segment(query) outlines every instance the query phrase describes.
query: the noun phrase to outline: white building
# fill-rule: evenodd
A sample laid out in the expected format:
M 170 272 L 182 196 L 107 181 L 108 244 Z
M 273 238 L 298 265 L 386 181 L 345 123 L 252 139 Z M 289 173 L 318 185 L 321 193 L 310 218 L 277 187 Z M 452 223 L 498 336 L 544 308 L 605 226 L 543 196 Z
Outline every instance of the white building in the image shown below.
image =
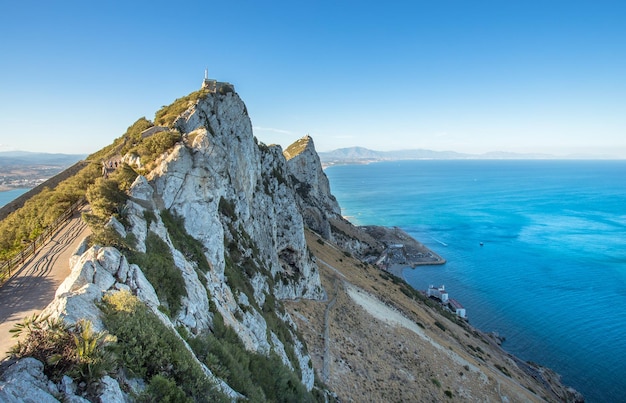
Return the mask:
M 466 311 L 464 307 L 457 301 L 454 299 L 449 299 L 449 301 L 448 305 L 451 310 L 456 313 L 456 315 L 462 318 L 466 318 Z
M 441 287 L 436 287 L 432 285 L 430 285 L 427 291 L 427 295 L 430 297 L 434 297 L 439 299 L 444 304 L 448 302 L 448 294 L 446 290 L 444 285 L 439 286 Z

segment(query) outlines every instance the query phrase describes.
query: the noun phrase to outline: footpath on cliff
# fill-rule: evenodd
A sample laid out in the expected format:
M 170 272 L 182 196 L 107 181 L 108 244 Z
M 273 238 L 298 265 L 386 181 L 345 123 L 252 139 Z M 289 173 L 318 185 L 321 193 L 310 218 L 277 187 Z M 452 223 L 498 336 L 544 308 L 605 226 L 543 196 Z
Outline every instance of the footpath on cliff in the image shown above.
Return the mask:
M 16 269 L 16 274 L 0 288 L 0 361 L 8 357 L 7 352 L 17 341 L 9 331 L 26 317 L 40 313 L 54 298 L 56 290 L 70 272 L 69 259 L 85 237 L 90 234 L 90 229 L 81 217 L 82 211 L 77 211 L 74 216 L 63 225 L 38 252 L 30 257 L 23 266 Z

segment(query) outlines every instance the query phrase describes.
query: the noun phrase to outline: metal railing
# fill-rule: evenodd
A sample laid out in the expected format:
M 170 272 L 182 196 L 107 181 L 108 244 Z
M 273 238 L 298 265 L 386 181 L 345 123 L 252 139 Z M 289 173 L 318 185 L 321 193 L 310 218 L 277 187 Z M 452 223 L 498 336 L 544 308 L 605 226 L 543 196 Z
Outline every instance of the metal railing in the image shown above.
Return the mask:
M 86 199 L 83 197 L 71 206 L 59 217 L 39 235 L 36 239 L 32 241 L 14 257 L 8 260 L 0 262 L 0 286 L 7 282 L 16 272 L 15 268 L 24 264 L 29 257 L 36 253 L 61 226 L 73 216 L 75 212 L 79 210 L 82 206 L 86 204 Z

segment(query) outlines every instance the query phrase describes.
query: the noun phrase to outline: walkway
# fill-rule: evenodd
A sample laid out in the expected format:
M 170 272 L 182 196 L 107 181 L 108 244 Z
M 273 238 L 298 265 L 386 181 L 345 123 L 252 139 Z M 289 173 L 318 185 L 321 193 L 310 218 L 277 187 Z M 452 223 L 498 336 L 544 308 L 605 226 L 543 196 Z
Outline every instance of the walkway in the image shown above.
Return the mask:
M 7 350 L 16 343 L 9 331 L 26 317 L 40 312 L 54 299 L 55 291 L 62 282 L 70 273 L 69 259 L 85 237 L 90 234 L 90 230 L 81 218 L 81 211 L 79 211 L 56 232 L 48 242 L 19 269 L 17 274 L 0 288 L 0 360 L 5 359 Z

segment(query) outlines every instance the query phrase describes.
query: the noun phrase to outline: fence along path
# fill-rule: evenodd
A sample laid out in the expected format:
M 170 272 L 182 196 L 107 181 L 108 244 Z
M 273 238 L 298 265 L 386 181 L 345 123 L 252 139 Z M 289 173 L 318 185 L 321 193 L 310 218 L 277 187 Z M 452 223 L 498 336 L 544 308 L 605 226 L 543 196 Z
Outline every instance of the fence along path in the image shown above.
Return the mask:
M 6 282 L 16 273 L 16 269 L 24 264 L 29 257 L 36 253 L 61 226 L 86 204 L 86 200 L 82 198 L 75 203 L 47 228 L 45 229 L 43 233 L 30 243 L 16 256 L 9 260 L 0 263 L 0 287 Z
M 53 300 L 56 289 L 70 273 L 69 259 L 85 237 L 90 234 L 90 230 L 82 218 L 80 209 L 81 205 L 76 205 L 71 216 L 59 224 L 56 231 L 52 231 L 45 245 L 38 244 L 35 249 L 35 253 L 25 258 L 25 263 L 13 269 L 12 276 L 0 289 L 0 360 L 5 357 L 6 351 L 17 341 L 11 337 L 9 330 L 17 323 L 21 322 L 25 317 L 40 312 Z

